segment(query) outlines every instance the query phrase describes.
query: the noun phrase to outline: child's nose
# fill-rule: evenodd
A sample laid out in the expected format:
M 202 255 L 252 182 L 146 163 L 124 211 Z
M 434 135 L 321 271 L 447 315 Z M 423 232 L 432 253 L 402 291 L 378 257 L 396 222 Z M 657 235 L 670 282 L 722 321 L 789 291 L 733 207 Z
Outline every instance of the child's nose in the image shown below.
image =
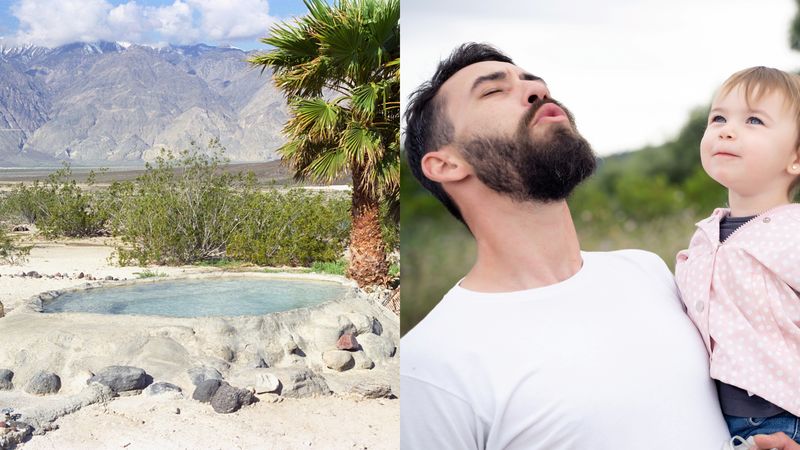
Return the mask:
M 720 131 L 720 138 L 724 140 L 736 139 L 735 138 L 736 136 L 733 129 L 729 126 L 724 126 Z

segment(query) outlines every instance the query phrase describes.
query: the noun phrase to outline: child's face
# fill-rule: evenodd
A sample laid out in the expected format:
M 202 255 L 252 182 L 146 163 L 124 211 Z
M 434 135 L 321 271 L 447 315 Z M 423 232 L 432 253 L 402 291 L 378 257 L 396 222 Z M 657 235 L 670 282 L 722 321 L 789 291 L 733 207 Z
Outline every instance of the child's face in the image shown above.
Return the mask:
M 754 196 L 781 192 L 788 197 L 788 189 L 791 183 L 800 173 L 800 162 L 797 149 L 798 129 L 793 111 L 784 105 L 784 97 L 773 91 L 748 105 L 742 87 L 738 86 L 725 95 L 718 96 L 712 104 L 707 127 L 701 143 L 701 161 L 706 172 L 715 180 L 740 196 Z

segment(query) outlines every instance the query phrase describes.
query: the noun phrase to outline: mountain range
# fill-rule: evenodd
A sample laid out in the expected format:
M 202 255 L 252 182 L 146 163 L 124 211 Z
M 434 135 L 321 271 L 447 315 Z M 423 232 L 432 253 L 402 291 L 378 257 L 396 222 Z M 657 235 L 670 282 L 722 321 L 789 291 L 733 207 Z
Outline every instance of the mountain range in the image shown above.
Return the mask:
M 226 156 L 233 161 L 267 161 L 277 159 L 276 149 L 286 141 L 280 132 L 289 115 L 285 97 L 272 83 L 270 71 L 252 67 L 246 60 L 255 53 L 234 48 L 214 47 L 205 45 L 153 47 L 119 42 L 72 43 L 57 48 L 31 47 L 0 47 L 0 167 L 60 165 L 63 160 L 79 165 L 136 165 L 155 159 L 163 148 L 174 152 L 189 148 L 193 141 L 203 150 L 210 139 L 217 138 L 226 149 Z

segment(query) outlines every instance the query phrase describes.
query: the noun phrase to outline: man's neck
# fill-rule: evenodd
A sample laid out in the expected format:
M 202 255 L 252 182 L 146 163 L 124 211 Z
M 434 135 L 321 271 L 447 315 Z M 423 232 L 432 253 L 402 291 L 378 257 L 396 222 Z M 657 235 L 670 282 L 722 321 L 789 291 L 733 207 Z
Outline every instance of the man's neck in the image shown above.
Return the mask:
M 485 210 L 473 217 L 466 217 L 477 243 L 477 261 L 460 285 L 464 288 L 480 292 L 508 292 L 536 288 L 561 282 L 572 276 L 580 269 L 582 262 L 576 231 L 566 202 L 543 204 L 528 202 L 524 203 L 514 202 L 505 196 L 492 202 L 490 211 Z

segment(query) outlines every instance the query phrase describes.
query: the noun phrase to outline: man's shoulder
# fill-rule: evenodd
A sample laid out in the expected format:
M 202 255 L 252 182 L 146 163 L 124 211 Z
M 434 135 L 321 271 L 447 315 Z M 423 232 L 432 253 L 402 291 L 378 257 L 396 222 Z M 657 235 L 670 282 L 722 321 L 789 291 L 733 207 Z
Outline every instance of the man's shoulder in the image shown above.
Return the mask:
M 662 258 L 656 254 L 649 251 L 637 249 L 625 249 L 621 250 L 602 252 L 585 252 L 584 255 L 595 259 L 603 263 L 605 268 L 611 268 L 604 264 L 611 264 L 634 267 L 657 273 L 669 273 L 669 270 Z

